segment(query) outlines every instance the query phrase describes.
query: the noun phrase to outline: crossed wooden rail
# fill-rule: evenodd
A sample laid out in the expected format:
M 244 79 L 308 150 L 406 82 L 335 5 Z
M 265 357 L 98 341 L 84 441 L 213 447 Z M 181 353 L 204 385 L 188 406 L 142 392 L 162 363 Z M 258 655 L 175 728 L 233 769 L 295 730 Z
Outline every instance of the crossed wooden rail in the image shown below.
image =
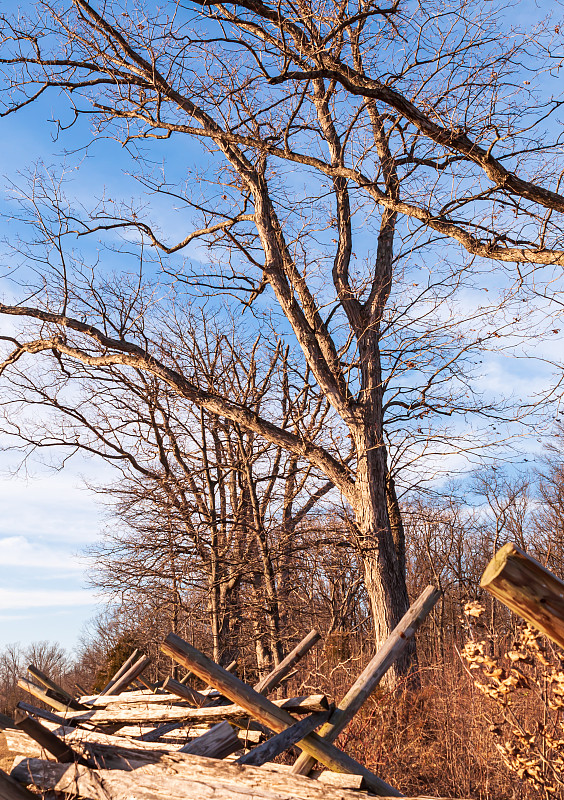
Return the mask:
M 164 786 L 171 799 L 204 797 L 200 787 L 205 778 L 214 788 L 214 797 L 233 798 L 247 796 L 244 785 L 253 785 L 254 796 L 332 800 L 331 785 L 365 787 L 374 794 L 396 798 L 402 794 L 332 743 L 372 693 L 387 670 L 400 655 L 441 594 L 435 588 L 427 587 L 337 706 L 330 706 L 323 695 L 272 701 L 265 696 L 291 672 L 301 657 L 319 640 L 319 634 L 314 630 L 267 676 L 252 688 L 176 635 L 170 633 L 160 648 L 191 673 L 209 684 L 208 690 L 197 691 L 186 683 L 170 678 L 151 692 L 123 690 L 139 678 L 149 659 L 135 651 L 98 696 L 82 696 L 79 702 L 32 666 L 29 671 L 38 683 L 23 681 L 19 684 L 51 706 L 58 714 L 20 702 L 16 724 L 5 731 L 10 746 L 23 754 L 10 775 L 0 774 L 0 797 L 21 800 L 30 796 L 23 787 L 32 784 L 44 791 L 54 791 L 97 800 L 122 799 L 137 787 L 144 794 L 160 774 L 160 794 Z M 185 724 L 217 722 L 211 729 L 174 752 L 163 735 Z M 303 751 L 291 770 L 277 774 L 257 769 L 295 744 Z M 119 734 L 119 727 L 133 723 L 161 724 L 136 738 Z M 324 774 L 325 785 L 299 777 L 310 773 L 316 760 L 333 772 Z M 223 759 L 253 742 L 258 742 L 265 732 L 271 737 L 239 757 L 235 763 L 209 759 Z M 240 794 L 232 786 L 237 775 L 240 785 Z M 56 762 L 40 758 L 47 751 Z M 337 795 L 345 800 L 349 793 L 344 789 Z M 199 780 L 200 794 L 193 793 Z M 273 788 L 274 784 L 280 787 L 279 796 Z M 295 713 L 308 715 L 297 720 Z

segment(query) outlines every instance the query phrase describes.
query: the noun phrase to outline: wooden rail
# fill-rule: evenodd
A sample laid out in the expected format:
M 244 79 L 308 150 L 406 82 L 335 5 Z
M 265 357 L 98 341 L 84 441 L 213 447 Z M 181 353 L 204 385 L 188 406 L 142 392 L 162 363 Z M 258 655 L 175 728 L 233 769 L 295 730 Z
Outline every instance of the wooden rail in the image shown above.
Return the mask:
M 47 689 L 37 685 L 33 682 L 23 678 L 20 678 L 17 683 L 18 687 L 23 689 L 38 699 L 44 702 L 59 711 L 63 712 L 67 711 L 69 707 L 67 703 L 63 701 L 60 697 L 55 696 L 55 694 L 51 689 Z
M 190 703 L 195 707 L 199 708 L 204 706 L 207 701 L 207 697 L 191 687 L 187 684 L 179 682 L 171 677 L 167 677 L 163 684 L 163 689 Z
M 71 796 L 89 798 L 93 800 L 129 800 L 133 797 L 165 797 L 169 800 L 196 800 L 204 797 L 228 800 L 290 800 L 369 800 L 370 794 L 339 788 L 298 776 L 268 771 L 261 768 L 230 764 L 224 761 L 183 754 L 165 755 L 157 765 L 136 760 L 130 762 L 130 769 L 91 769 L 77 765 L 65 765 L 32 758 L 22 758 L 13 770 L 14 777 L 43 791 L 55 790 Z
M 76 699 L 39 669 L 32 664 L 30 664 L 27 669 L 28 672 L 37 682 L 53 692 L 52 696 L 64 703 L 70 708 L 73 708 L 78 710 L 84 708 Z
M 112 691 L 114 685 L 131 666 L 136 660 L 140 654 L 140 650 L 135 649 L 132 654 L 128 657 L 99 694 L 103 695 L 115 692 Z
M 54 756 L 56 760 L 62 763 L 69 763 L 78 762 L 79 758 L 75 752 L 61 739 L 32 717 L 21 711 L 15 716 L 16 727 L 25 732 L 29 737 L 33 739 L 43 748 Z
M 85 722 L 97 725 L 124 724 L 160 723 L 177 721 L 188 724 L 203 723 L 215 723 L 219 721 L 240 719 L 248 717 L 248 710 L 240 704 L 232 704 L 212 707 L 194 708 L 180 704 L 172 706 L 149 704 L 123 704 L 115 706 L 111 705 L 104 708 L 97 708 L 84 712 L 69 712 L 66 716 L 66 720 L 72 720 L 75 724 Z M 309 696 L 290 698 L 273 701 L 272 705 L 286 709 L 285 713 L 291 712 L 301 714 L 328 710 L 329 706 L 327 699 L 324 695 L 313 695 Z
M 282 732 L 272 737 L 265 742 L 239 758 L 236 763 L 251 765 L 260 766 L 270 761 L 280 754 L 284 752 L 318 727 L 328 719 L 330 712 L 320 712 L 304 718 Z
M 508 542 L 497 552 L 484 571 L 480 585 L 516 613 L 522 617 L 564 649 L 564 582 L 516 545 Z
M 234 676 L 224 670 L 195 648 L 171 632 L 167 637 L 161 648 L 164 653 L 170 656 L 204 680 L 213 685 L 224 695 L 242 707 L 252 716 L 275 732 L 280 733 L 297 722 L 287 711 L 279 707 Z M 333 771 L 364 775 L 369 789 L 378 795 L 389 796 L 403 796 L 398 791 L 330 743 L 315 734 L 311 733 L 298 743 L 298 746 Z
M 106 694 L 114 695 L 122 691 L 138 677 L 150 663 L 151 659 L 145 656 L 141 656 L 138 660 L 133 663 L 112 685 Z
M 355 715 L 375 689 L 388 669 L 404 651 L 410 639 L 419 628 L 442 594 L 432 586 L 428 586 L 410 608 L 347 693 L 334 710 L 329 720 L 319 731 L 319 735 L 328 741 L 333 742 Z M 306 752 L 302 752 L 292 768 L 292 773 L 308 775 L 316 761 Z

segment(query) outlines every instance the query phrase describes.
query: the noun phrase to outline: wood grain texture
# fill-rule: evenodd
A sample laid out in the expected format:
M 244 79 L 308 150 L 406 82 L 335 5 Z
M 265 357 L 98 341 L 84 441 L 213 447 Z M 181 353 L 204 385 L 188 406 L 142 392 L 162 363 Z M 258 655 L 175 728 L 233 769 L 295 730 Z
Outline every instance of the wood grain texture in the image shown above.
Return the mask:
M 101 708 L 117 704 L 132 704 L 153 703 L 157 704 L 170 703 L 178 703 L 179 699 L 178 695 L 168 692 L 155 692 L 144 689 L 143 690 L 127 691 L 115 695 L 93 696 L 85 696 L 80 698 L 81 703 L 88 705 L 91 708 Z
M 168 676 L 163 685 L 163 688 L 178 698 L 178 697 L 188 702 L 193 706 L 199 708 L 205 705 L 207 701 L 207 697 L 191 687 L 192 686 L 180 682 Z
M 26 691 L 30 694 L 58 711 L 64 712 L 68 710 L 68 704 L 57 697 L 53 696 L 54 694 L 52 690 L 44 688 L 24 678 L 20 678 L 17 683 L 18 686 Z
M 35 740 L 38 745 L 53 755 L 56 760 L 62 763 L 71 763 L 79 760 L 79 755 L 72 750 L 69 745 L 58 736 L 35 719 L 25 713 L 20 711 L 16 723 L 17 728 L 24 732 L 27 736 Z
M 80 713 L 73 712 L 66 714 L 64 718 L 78 722 L 87 722 L 98 725 L 119 723 L 128 724 L 149 724 L 163 722 L 207 723 L 211 724 L 225 720 L 247 718 L 248 712 L 242 705 L 233 704 L 214 707 L 196 708 L 176 703 L 170 706 L 151 704 L 114 704 Z M 329 710 L 328 701 L 324 695 L 309 696 L 275 700 L 274 704 L 291 712 L 302 714 Z
M 27 669 L 28 673 L 34 678 L 37 683 L 43 686 L 47 689 L 51 689 L 57 699 L 59 699 L 69 707 L 79 710 L 84 707 L 79 702 L 55 682 L 44 673 L 32 664 L 30 664 Z
M 332 787 L 303 777 L 266 771 L 261 768 L 236 765 L 224 761 L 179 754 L 167 757 L 159 764 L 134 764 L 132 771 L 95 769 L 73 765 L 69 766 L 37 759 L 18 759 L 12 775 L 26 785 L 33 784 L 43 790 L 55 790 L 91 800 L 170 800 L 370 800 L 367 793 Z
M 547 636 L 559 646 L 564 648 L 564 582 L 516 545 L 508 542 L 495 555 L 484 571 L 480 585 L 509 608 Z
M 296 719 L 289 714 L 287 710 L 280 708 L 255 690 L 224 670 L 199 651 L 171 632 L 167 637 L 161 648 L 166 653 L 204 680 L 213 685 L 223 694 L 246 709 L 247 713 L 278 734 L 295 723 Z M 298 743 L 299 748 L 307 752 L 333 771 L 364 775 L 368 787 L 376 794 L 386 796 L 403 796 L 399 792 L 362 765 L 316 734 L 311 733 Z
M 242 748 L 242 744 L 238 736 L 236 731 L 228 722 L 224 721 L 214 726 L 207 732 L 180 748 L 179 752 L 219 759 L 223 759 Z

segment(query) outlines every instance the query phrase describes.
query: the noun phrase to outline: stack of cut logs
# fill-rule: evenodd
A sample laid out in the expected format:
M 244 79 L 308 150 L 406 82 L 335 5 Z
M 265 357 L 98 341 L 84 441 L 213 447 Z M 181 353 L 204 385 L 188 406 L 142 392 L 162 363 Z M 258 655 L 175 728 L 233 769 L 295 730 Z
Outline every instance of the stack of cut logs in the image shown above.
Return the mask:
M 336 738 L 370 696 L 391 664 L 395 661 L 438 599 L 438 591 L 429 586 L 407 613 L 341 701 L 335 706 L 323 695 L 271 700 L 267 696 L 295 671 L 295 665 L 320 638 L 315 629 L 267 676 L 252 688 L 235 677 L 236 663 L 224 669 L 173 633 L 168 635 L 160 649 L 188 672 L 180 682 L 172 677 L 157 685 L 148 684 L 141 675 L 151 660 L 135 651 L 100 694 L 74 697 L 33 666 L 29 666 L 29 676 L 18 684 L 49 707 L 50 711 L 20 701 L 14 721 L 5 718 L 2 725 L 10 750 L 17 754 L 10 775 L 0 771 L 0 798 L 14 800 L 69 797 L 96 800 L 146 800 L 164 797 L 171 800 L 244 800 L 289 800 L 296 797 L 305 800 L 358 800 L 374 795 L 398 797 L 402 794 L 333 744 Z M 295 745 L 303 752 L 292 766 L 273 763 L 274 759 Z M 200 691 L 189 684 L 193 676 L 208 686 Z

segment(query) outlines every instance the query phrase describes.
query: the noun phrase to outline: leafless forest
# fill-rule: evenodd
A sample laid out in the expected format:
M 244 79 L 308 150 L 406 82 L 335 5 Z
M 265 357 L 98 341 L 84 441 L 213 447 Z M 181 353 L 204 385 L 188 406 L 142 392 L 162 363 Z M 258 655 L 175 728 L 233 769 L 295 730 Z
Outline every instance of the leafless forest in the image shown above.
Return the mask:
M 4 647 L 0 657 L 0 711 L 11 713 L 18 699 L 17 676 L 28 659 L 67 685 L 101 686 L 136 646 L 152 656 L 152 682 L 171 669 L 158 644 L 171 630 L 224 665 L 237 658 L 240 677 L 251 684 L 264 677 L 313 626 L 324 640 L 308 658 L 307 678 L 289 677 L 288 688 L 338 698 L 429 582 L 444 592 L 422 631 L 393 666 L 369 706 L 339 739 L 342 746 L 407 794 L 498 799 L 561 796 L 564 782 L 559 653 L 479 590 L 480 575 L 498 547 L 511 540 L 564 578 L 564 459 L 560 445 L 562 269 L 564 265 L 560 72 L 564 58 L 559 7 L 527 9 L 483 0 L 359 2 L 131 2 L 41 1 L 0 17 L 1 120 L 51 126 L 53 161 L 31 164 L 9 185 L 10 200 L 3 224 L 0 380 L 2 445 L 22 470 L 42 459 L 59 469 L 79 453 L 110 465 L 112 480 L 91 486 L 107 509 L 106 530 L 85 556 L 90 585 L 107 593 L 108 610 L 90 624 L 75 658 L 48 642 Z M 504 685 L 515 700 L 512 706 L 487 682 L 508 674 L 504 659 L 525 664 L 528 678 Z

